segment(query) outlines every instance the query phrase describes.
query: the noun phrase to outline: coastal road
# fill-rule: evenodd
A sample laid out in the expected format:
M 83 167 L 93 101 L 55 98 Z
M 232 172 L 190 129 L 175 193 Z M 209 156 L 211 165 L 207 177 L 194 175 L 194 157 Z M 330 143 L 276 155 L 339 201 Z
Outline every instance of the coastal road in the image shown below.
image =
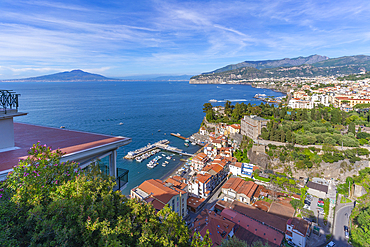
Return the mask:
M 338 246 L 352 246 L 346 241 L 349 240 L 345 238 L 344 229 L 344 225 L 348 226 L 349 224 L 349 217 L 354 207 L 354 203 L 347 203 L 347 204 L 338 209 L 335 216 L 335 224 L 333 233 L 333 240 L 336 244 Z

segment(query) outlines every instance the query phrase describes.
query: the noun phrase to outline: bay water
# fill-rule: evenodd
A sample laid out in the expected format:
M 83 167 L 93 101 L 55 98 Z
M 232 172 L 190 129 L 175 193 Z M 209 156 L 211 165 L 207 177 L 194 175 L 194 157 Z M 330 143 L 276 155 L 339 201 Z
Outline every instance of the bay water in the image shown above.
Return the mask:
M 172 132 L 187 137 L 198 131 L 204 115 L 202 110 L 203 104 L 212 99 L 221 101 L 212 105 L 224 105 L 225 100 L 255 104 L 260 104 L 259 100 L 253 99 L 254 94 L 263 93 L 269 96 L 280 96 L 284 94 L 266 89 L 259 89 L 246 85 L 232 85 L 228 84 L 218 85 L 205 85 L 191 84 L 187 81 L 173 81 L 169 82 L 149 81 L 119 81 L 115 82 L 0 82 L 0 88 L 14 91 L 21 94 L 19 101 L 19 111 L 28 113 L 27 116 L 17 117 L 14 121 L 57 128 L 64 125 L 66 129 L 83 131 L 116 136 L 124 136 L 132 138 L 132 143 L 118 149 L 117 167 L 129 169 L 129 183 L 123 193 L 129 194 L 130 189 L 151 178 L 160 178 L 176 166 L 182 157 L 175 155 L 169 164 L 165 168 L 160 165 L 150 170 L 146 165 L 150 159 L 140 163 L 123 159 L 127 152 L 135 150 L 148 144 L 164 139 L 168 139 L 171 145 L 192 153 L 198 150 L 199 146 L 184 147 L 184 141 L 169 134 Z

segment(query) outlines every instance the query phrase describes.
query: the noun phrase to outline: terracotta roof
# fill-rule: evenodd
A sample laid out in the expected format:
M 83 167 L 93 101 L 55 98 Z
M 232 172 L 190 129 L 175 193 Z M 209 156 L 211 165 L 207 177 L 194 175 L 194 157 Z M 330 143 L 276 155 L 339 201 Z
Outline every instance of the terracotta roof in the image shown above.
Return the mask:
M 306 236 L 309 226 L 310 226 L 309 222 L 303 219 L 294 217 L 292 218 L 291 218 L 287 221 L 287 225 L 291 225 L 293 229 L 298 231 L 299 232 L 304 236 Z
M 29 155 L 27 153 L 31 146 L 39 141 L 42 145 L 45 144 L 54 150 L 59 148 L 62 152 L 67 154 L 67 155 L 103 146 L 109 144 L 122 141 L 130 141 L 130 138 L 122 137 L 116 137 L 105 135 L 70 130 L 39 126 L 14 122 L 14 131 L 15 147 L 19 148 L 19 149 L 3 152 L 0 153 L 0 171 L 7 170 L 18 164 L 19 159 L 24 159 Z
M 221 216 L 237 224 L 256 235 L 262 238 L 280 246 L 284 238 L 284 234 L 272 228 L 257 221 L 239 213 L 231 209 L 226 208 L 221 212 Z
M 235 232 L 235 236 L 239 239 L 247 242 L 248 243 L 253 243 L 258 241 L 261 242 L 265 247 L 266 243 L 269 247 L 279 247 L 280 245 L 275 244 L 264 239 L 258 236 L 247 230 L 243 227 L 239 227 Z
M 230 165 L 240 168 L 242 167 L 242 163 L 240 162 L 236 162 Z
M 186 192 L 182 190 L 178 189 L 171 188 L 166 186 L 165 183 L 158 179 L 154 180 L 155 179 L 151 179 L 145 181 L 140 185 L 137 187 L 151 196 L 148 197 L 152 197 L 157 201 L 153 201 L 153 199 L 146 199 L 152 202 L 153 202 L 153 206 L 157 209 L 159 210 L 163 208 L 165 204 L 166 204 L 175 196 L 181 194 L 179 193 L 185 194 Z
M 205 183 L 208 181 L 209 182 L 210 180 L 209 179 L 213 176 L 209 174 L 197 174 L 196 179 L 200 182 L 204 184 Z
M 193 233 L 196 231 L 200 233 L 204 237 L 208 229 L 209 235 L 212 241 L 213 246 L 217 246 L 221 244 L 222 240 L 226 239 L 231 231 L 234 229 L 235 224 L 219 215 L 214 212 L 206 210 L 204 210 L 195 218 L 194 225 L 191 229 Z
M 243 179 L 233 177 L 233 178 L 228 179 L 222 187 L 224 189 L 231 189 L 235 191 L 237 191 L 237 190 L 240 185 L 244 180 L 241 180 Z
M 280 216 L 278 217 L 282 217 L 286 219 L 290 219 L 289 218 L 294 216 L 295 209 L 289 204 L 291 203 L 286 204 L 275 202 L 273 202 L 270 207 L 269 211 L 267 212 Z
M 286 225 L 287 220 L 283 218 L 258 209 L 254 207 L 248 205 L 235 200 L 231 203 L 230 203 L 222 201 L 218 201 L 217 204 L 219 207 L 226 208 L 230 208 L 237 212 L 252 218 L 267 225 L 276 229 L 283 233 L 285 233 Z
M 189 196 L 187 200 L 187 204 L 188 206 L 193 208 L 196 209 L 201 203 L 205 201 L 206 200 L 202 198 L 198 198 L 191 196 Z
M 173 178 L 169 178 L 164 182 L 173 184 L 173 186 L 181 190 L 184 190 L 187 186 L 187 184 L 177 180 Z

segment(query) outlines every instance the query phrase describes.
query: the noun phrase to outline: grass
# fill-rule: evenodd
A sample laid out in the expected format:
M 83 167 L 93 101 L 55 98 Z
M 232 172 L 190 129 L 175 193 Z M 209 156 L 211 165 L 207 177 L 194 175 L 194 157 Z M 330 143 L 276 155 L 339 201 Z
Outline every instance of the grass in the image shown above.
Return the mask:
M 343 196 L 342 195 L 340 202 L 341 203 L 348 203 L 352 202 L 350 199 Z

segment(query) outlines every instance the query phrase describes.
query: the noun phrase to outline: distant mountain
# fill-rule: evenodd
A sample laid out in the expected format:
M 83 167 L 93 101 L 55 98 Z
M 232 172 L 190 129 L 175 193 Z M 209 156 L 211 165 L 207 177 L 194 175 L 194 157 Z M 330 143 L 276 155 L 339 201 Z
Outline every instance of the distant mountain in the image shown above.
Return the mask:
M 289 59 L 291 58 L 286 58 L 278 60 L 273 60 L 251 61 L 246 61 L 236 64 L 228 65 L 226 66 L 211 72 L 203 73 L 204 74 L 218 73 L 237 69 L 246 67 L 250 67 L 259 69 L 270 68 L 281 67 L 298 66 L 304 64 L 311 64 L 326 60 L 330 59 L 329 58 L 325 56 L 317 55 L 310 55 L 312 56 L 304 57 L 300 56 L 300 57 Z
M 292 66 L 288 67 L 282 66 L 271 68 L 266 68 L 260 69 L 252 67 L 245 67 L 227 71 L 209 74 L 202 74 L 191 78 L 190 83 L 212 84 L 232 82 L 234 80 L 249 80 L 261 78 L 281 78 L 288 77 L 286 78 L 305 77 L 330 76 L 340 76 L 352 74 L 355 74 L 366 71 L 370 71 L 370 56 L 360 55 L 355 56 L 348 56 L 323 60 L 312 64 L 304 64 L 297 66 Z
M 35 77 L 26 78 L 22 79 L 8 80 L 11 81 L 103 81 L 118 80 L 105 77 L 101 75 L 90 73 L 80 70 L 71 70 L 73 71 L 69 71 L 57 73 L 54 74 Z

